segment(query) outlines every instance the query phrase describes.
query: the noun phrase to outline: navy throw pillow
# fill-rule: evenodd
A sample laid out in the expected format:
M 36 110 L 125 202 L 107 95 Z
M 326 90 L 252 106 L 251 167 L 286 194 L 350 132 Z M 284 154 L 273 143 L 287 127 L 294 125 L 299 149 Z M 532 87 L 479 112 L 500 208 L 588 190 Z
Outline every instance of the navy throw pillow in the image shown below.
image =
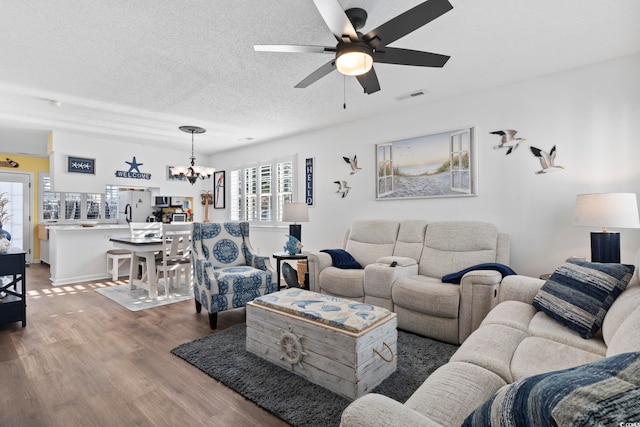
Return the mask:
M 342 249 L 326 249 L 320 251 L 327 253 L 331 256 L 333 266 L 342 269 L 362 269 L 362 267 L 349 253 Z
M 612 263 L 598 263 L 572 260 L 557 268 L 534 298 L 532 305 L 560 323 L 576 331 L 585 339 L 592 337 L 601 327 L 604 317 L 614 301 L 624 290 L 632 277 L 635 267 L 631 265 Z
M 466 268 L 460 271 L 446 275 L 441 278 L 442 282 L 447 283 L 460 284 L 462 277 L 467 273 L 471 271 L 478 270 L 495 270 L 501 273 L 502 277 L 510 275 L 516 275 L 517 273 L 509 267 L 503 264 L 497 263 L 483 263 L 470 267 Z

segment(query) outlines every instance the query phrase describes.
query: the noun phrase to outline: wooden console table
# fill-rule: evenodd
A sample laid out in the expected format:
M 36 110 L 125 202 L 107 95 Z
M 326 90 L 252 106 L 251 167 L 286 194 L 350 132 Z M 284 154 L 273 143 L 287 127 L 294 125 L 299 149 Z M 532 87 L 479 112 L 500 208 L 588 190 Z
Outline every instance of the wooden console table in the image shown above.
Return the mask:
M 25 261 L 26 253 L 22 249 L 14 248 L 10 248 L 8 252 L 0 255 L 0 287 L 0 292 L 6 295 L 0 304 L 0 324 L 21 321 L 22 327 L 26 327 L 26 304 Z

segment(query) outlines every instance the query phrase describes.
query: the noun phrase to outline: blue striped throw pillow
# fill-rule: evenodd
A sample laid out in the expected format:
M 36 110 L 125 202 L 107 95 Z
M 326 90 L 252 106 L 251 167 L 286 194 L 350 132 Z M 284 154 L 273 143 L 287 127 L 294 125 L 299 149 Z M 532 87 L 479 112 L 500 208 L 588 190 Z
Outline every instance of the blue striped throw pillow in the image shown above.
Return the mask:
M 632 425 L 640 420 L 640 352 L 620 354 L 588 364 L 564 370 L 537 375 L 526 378 L 501 389 L 491 398 L 481 405 L 464 420 L 463 427 L 546 426 L 569 426 L 576 427 Z
M 585 339 L 592 337 L 600 328 L 606 313 L 614 301 L 626 287 L 631 278 L 635 268 L 633 265 L 609 263 L 594 263 L 582 261 L 572 260 L 559 267 L 542 287 L 533 300 L 533 306 L 544 312 L 552 318 L 566 326 L 576 331 Z

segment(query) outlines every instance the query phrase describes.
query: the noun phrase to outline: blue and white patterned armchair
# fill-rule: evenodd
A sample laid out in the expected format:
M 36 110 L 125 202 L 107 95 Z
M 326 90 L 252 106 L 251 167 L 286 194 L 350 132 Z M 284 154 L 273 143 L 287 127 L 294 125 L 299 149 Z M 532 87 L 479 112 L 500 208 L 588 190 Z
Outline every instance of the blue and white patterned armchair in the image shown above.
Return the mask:
M 217 325 L 217 312 L 242 307 L 248 302 L 259 296 L 277 291 L 276 273 L 271 266 L 267 256 L 261 256 L 255 253 L 249 241 L 249 222 L 212 222 L 210 223 L 194 223 L 192 241 L 192 267 L 194 271 L 194 295 L 197 314 L 204 307 L 209 313 L 210 328 L 215 329 Z

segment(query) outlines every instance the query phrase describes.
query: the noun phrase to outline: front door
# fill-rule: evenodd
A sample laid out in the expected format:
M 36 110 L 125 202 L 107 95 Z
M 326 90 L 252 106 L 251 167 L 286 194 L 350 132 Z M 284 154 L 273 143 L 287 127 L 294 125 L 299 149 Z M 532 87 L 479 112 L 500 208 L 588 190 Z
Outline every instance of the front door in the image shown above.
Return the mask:
M 32 260 L 31 244 L 32 240 L 32 228 L 31 214 L 32 208 L 31 203 L 32 199 L 31 188 L 32 174 L 26 173 L 20 173 L 0 172 L 0 194 L 10 202 L 4 207 L 11 216 L 10 221 L 2 225 L 3 229 L 9 232 L 12 236 L 11 243 L 11 247 L 23 249 L 26 253 L 26 260 L 29 264 Z

